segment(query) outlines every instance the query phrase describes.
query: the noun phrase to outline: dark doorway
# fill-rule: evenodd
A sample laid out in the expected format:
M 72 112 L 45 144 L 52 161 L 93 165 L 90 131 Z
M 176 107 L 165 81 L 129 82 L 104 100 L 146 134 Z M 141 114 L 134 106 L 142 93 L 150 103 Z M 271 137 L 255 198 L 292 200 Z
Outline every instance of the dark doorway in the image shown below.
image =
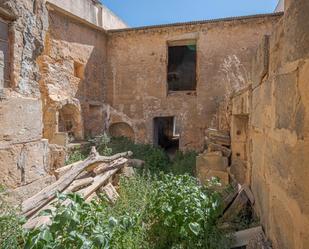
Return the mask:
M 195 91 L 196 89 L 196 44 L 188 45 L 168 46 L 168 74 L 167 76 L 168 80 L 168 91 Z
M 157 117 L 155 118 L 154 119 L 154 144 L 159 146 L 166 150 L 167 152 L 171 153 L 175 153 L 179 148 L 179 134 L 177 134 L 177 130 L 176 128 L 177 126 L 175 117 Z

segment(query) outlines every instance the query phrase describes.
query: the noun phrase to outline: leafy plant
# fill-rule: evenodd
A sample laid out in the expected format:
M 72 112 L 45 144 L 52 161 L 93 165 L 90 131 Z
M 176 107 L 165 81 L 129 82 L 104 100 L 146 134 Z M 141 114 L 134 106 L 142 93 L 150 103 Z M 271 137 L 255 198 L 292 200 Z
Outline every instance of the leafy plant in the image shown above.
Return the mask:
M 109 232 L 112 228 L 109 224 L 105 224 L 106 219 L 104 219 L 104 209 L 100 210 L 100 207 L 95 206 L 95 204 L 87 204 L 80 196 L 73 194 L 67 195 L 71 203 L 67 206 L 58 204 L 56 211 L 47 210 L 44 214 L 48 214 L 52 215 L 52 224 L 29 232 L 27 242 L 26 240 L 25 249 L 46 248 L 90 248 L 94 246 L 99 246 L 96 248 L 107 248 L 110 239 L 109 236 Z M 65 200 L 66 196 L 59 196 L 60 200 Z
M 194 248 L 217 249 L 223 249 L 228 248 L 229 242 L 224 233 L 218 229 L 216 223 L 220 208 L 220 195 L 212 191 L 209 186 L 203 187 L 198 184 L 195 178 L 187 175 L 179 176 L 161 174 L 158 178 L 147 175 L 138 175 L 130 179 L 122 178 L 118 191 L 120 196 L 114 206 L 108 203 L 104 195 L 100 196 L 100 200 L 87 203 L 79 196 L 73 193 L 67 196 L 60 195 L 56 210 L 46 212 L 52 215 L 52 225 L 28 232 L 25 249 L 49 248 L 91 248 L 95 249 L 99 248 L 128 249 L 164 249 L 169 248 L 190 249 Z M 70 204 L 66 206 L 60 205 L 63 201 L 67 202 L 67 197 Z
M 75 149 L 69 153 L 68 158 L 65 163 L 67 165 L 74 163 L 78 161 L 81 161 L 86 159 L 89 153 L 89 149 L 83 148 L 85 149 L 79 148 L 81 147 Z
M 159 173 L 157 172 L 164 171 L 164 172 L 168 171 L 169 165 L 169 159 L 167 155 L 163 149 L 147 144 L 137 144 L 127 138 L 122 137 L 118 138 L 112 138 L 110 143 L 108 145 L 112 150 L 114 154 L 119 153 L 125 151 L 132 151 L 135 159 L 145 160 L 145 167 L 152 172 Z
M 4 190 L 4 187 L 2 187 L 1 192 L 0 190 L 0 248 L 5 249 L 9 249 L 13 248 L 15 249 L 22 248 L 23 241 L 24 237 L 23 236 L 23 230 L 22 226 L 25 221 L 23 217 L 18 216 L 18 210 L 13 207 L 6 202 L 4 197 L 1 194 Z
M 147 237 L 147 220 L 145 219 L 147 210 L 146 208 L 149 202 L 150 197 L 152 190 L 152 183 L 151 179 L 147 176 L 141 176 L 137 175 L 133 178 L 121 178 L 120 182 L 120 186 L 118 190 L 120 197 L 117 201 L 114 206 L 109 206 L 109 211 L 108 209 L 109 216 L 118 218 L 119 217 L 125 217 L 124 221 L 128 222 L 132 225 L 130 231 L 121 229 L 116 229 L 113 238 L 111 242 L 111 248 L 124 249 L 129 249 L 149 248 L 149 245 L 146 239 Z
M 150 240 L 152 243 L 152 248 L 158 249 L 173 248 L 178 248 L 189 249 L 193 248 L 216 249 L 220 249 L 229 248 L 228 240 L 222 232 L 217 227 L 216 222 L 218 217 L 221 213 L 221 196 L 216 191 L 210 191 L 208 187 L 203 187 L 199 185 L 196 179 L 188 175 L 179 176 L 175 176 L 171 174 L 165 175 L 162 174 L 154 183 L 154 188 L 149 205 L 149 219 L 153 222 L 149 231 Z
M 170 165 L 170 170 L 173 174 L 177 175 L 188 174 L 192 176 L 195 176 L 196 174 L 196 168 L 195 170 L 196 164 L 196 156 L 198 155 L 196 152 L 192 151 L 184 152 L 178 151 L 173 159 L 171 160 Z
M 105 134 L 101 135 L 89 140 L 92 145 L 96 146 L 98 152 L 102 155 L 108 156 L 126 151 L 132 151 L 135 158 L 145 161 L 145 168 L 153 173 L 158 173 L 162 171 L 166 173 L 170 172 L 177 175 L 182 174 L 189 174 L 193 176 L 195 175 L 196 153 L 192 151 L 186 152 L 177 152 L 173 159 L 169 159 L 168 155 L 163 149 L 147 144 L 135 143 L 129 139 L 122 137 L 114 138 L 110 138 Z M 70 152 L 68 159 L 66 162 L 67 165 L 82 160 L 86 159 L 88 155 L 90 150 L 90 146 L 81 148 L 78 148 Z
M 100 153 L 100 154 L 104 156 L 108 156 L 112 155 L 112 149 L 108 147 L 108 143 L 109 144 L 111 140 L 109 136 L 105 133 L 103 135 L 95 137 L 94 139 L 89 140 L 90 142 L 94 144 L 96 148 Z
M 120 197 L 116 204 L 111 206 L 103 196 L 97 201 L 87 203 L 79 196 L 75 194 L 63 195 L 58 196 L 60 202 L 57 204 L 55 212 L 50 210 L 41 215 L 52 214 L 52 224 L 48 226 L 28 232 L 25 249 L 54 248 L 97 248 L 130 249 L 147 248 L 145 237 L 146 229 L 143 223 L 144 212 L 148 198 L 150 186 L 148 181 L 140 175 L 132 179 L 121 179 L 119 191 Z M 67 207 L 60 204 L 69 201 L 70 203 Z

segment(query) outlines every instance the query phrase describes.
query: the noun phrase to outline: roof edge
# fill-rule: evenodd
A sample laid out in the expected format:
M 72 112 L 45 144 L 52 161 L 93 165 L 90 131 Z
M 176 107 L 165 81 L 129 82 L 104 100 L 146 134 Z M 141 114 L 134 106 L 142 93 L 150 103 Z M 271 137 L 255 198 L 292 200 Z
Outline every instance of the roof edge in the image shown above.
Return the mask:
M 186 26 L 202 24 L 213 23 L 223 22 L 238 21 L 244 20 L 261 18 L 266 17 L 270 17 L 283 16 L 284 12 L 276 12 L 274 13 L 258 14 L 252 15 L 240 16 L 221 18 L 215 19 L 203 20 L 184 22 L 180 22 L 168 24 L 153 25 L 130 28 L 118 29 L 109 30 L 106 32 L 111 33 L 126 32 L 130 31 L 149 30 L 149 29 L 164 28 L 182 26 Z
M 73 20 L 89 27 L 95 30 L 101 31 L 105 33 L 107 33 L 107 30 L 92 23 L 78 16 L 73 14 L 62 8 L 61 8 L 54 4 L 49 2 L 46 2 L 46 6 L 48 10 L 49 11 L 53 11 L 63 15 L 68 18 L 72 19 Z

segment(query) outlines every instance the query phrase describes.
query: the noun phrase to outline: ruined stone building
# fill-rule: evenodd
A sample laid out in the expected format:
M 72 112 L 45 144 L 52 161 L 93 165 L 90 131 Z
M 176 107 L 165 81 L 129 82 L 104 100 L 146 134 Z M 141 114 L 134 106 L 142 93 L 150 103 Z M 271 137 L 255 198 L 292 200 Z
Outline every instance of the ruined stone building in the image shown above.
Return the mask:
M 267 235 L 272 242 L 274 249 L 309 249 L 309 241 L 309 117 L 309 0 L 285 0 L 284 11 L 270 14 L 134 28 L 130 28 L 109 10 L 94 0 L 1 0 L 0 5 L 0 183 L 18 191 L 20 199 L 28 197 L 31 191 L 36 191 L 55 180 L 48 174 L 57 167 L 62 166 L 64 149 L 69 143 L 83 140 L 107 132 L 114 136 L 126 136 L 138 142 L 150 143 L 164 147 L 172 145 L 175 149 L 203 151 L 205 143 L 205 130 L 210 127 L 230 131 L 232 142 L 232 153 L 231 170 L 239 181 L 250 185 L 256 200 L 255 208 Z M 283 4 L 279 3 L 278 8 L 283 8 Z

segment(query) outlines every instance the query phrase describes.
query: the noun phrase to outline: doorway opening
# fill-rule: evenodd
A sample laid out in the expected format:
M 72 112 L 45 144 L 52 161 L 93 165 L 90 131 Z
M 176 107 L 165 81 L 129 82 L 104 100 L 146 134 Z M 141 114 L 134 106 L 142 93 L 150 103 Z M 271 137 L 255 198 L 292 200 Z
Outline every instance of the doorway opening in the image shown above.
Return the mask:
M 154 118 L 154 144 L 164 149 L 167 153 L 172 154 L 176 153 L 179 149 L 179 138 L 180 138 L 178 130 L 177 121 L 175 117 L 171 116 L 169 117 L 158 117 Z

